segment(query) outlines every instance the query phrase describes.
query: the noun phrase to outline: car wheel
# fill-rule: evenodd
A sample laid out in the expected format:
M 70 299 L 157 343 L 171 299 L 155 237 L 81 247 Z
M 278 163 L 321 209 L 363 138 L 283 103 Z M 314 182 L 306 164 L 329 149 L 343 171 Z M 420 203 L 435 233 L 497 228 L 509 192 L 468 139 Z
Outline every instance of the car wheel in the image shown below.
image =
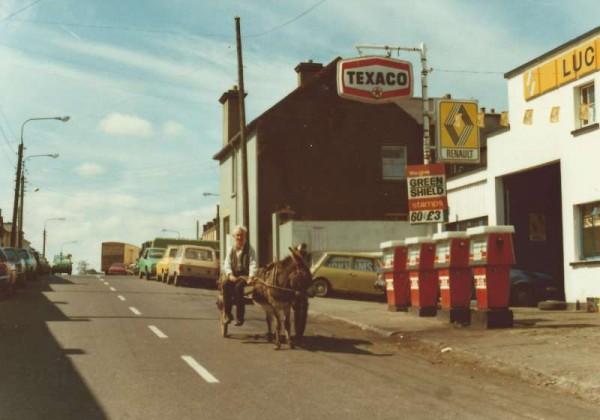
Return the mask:
M 319 278 L 315 280 L 314 279 L 312 286 L 314 288 L 315 292 L 315 296 L 320 297 L 324 297 L 328 295 L 330 288 L 329 282 L 325 279 L 323 278 Z
M 510 290 L 510 296 L 511 306 L 517 307 L 528 306 L 534 306 L 534 297 L 532 288 L 526 285 L 522 284 L 521 285 L 517 285 Z
M 566 310 L 567 308 L 567 303 L 563 301 L 550 300 L 548 301 L 542 301 L 538 303 L 538 309 L 543 310 Z
M 151 274 L 148 272 L 145 273 L 146 280 L 151 280 Z

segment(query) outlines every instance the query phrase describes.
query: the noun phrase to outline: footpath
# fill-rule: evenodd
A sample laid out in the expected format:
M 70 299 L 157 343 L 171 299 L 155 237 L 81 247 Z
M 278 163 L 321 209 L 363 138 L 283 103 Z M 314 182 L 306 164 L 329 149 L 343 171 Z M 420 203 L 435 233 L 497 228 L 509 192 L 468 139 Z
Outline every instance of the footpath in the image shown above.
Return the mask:
M 439 359 L 453 362 L 460 360 L 473 366 L 505 373 L 542 386 L 553 387 L 589 400 L 600 401 L 600 313 L 592 313 L 570 310 L 547 311 L 536 308 L 512 308 L 514 315 L 514 327 L 505 329 L 475 329 L 445 322 L 435 317 L 420 317 L 410 312 L 389 312 L 386 303 L 332 298 L 311 298 L 309 309 L 309 316 L 320 316 L 345 322 L 385 337 L 393 338 L 399 342 L 413 340 L 425 345 L 433 352 L 439 353 Z

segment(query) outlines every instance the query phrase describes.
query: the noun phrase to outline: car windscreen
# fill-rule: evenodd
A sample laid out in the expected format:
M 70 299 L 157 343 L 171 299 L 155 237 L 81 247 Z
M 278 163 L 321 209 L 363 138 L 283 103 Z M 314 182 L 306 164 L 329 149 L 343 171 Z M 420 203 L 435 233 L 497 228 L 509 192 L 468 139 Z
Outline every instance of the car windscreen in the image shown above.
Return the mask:
M 148 253 L 148 257 L 151 258 L 162 258 L 164 254 L 164 251 L 151 251 Z
M 20 264 L 20 258 L 17 254 L 13 249 L 6 249 L 4 250 L 10 262 L 19 262 Z
M 212 252 L 207 250 L 194 249 L 190 249 L 188 248 L 185 252 L 185 258 L 204 261 L 213 261 Z
M 22 249 L 18 249 L 16 250 L 18 254 L 18 255 L 25 259 L 30 259 L 30 256 L 26 250 Z

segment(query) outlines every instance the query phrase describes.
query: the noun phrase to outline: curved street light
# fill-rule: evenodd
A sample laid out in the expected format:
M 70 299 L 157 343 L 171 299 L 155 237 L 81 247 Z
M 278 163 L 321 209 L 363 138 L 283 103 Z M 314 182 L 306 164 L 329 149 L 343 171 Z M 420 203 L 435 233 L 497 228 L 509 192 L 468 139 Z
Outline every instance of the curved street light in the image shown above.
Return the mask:
M 20 187 L 23 159 L 24 144 L 23 139 L 24 128 L 27 123 L 31 121 L 44 120 L 57 120 L 62 122 L 66 122 L 70 120 L 70 116 L 63 116 L 61 117 L 52 117 L 30 118 L 23 123 L 21 129 L 21 141 L 18 148 L 18 156 L 17 169 L 15 181 L 15 189 L 13 209 L 12 225 L 10 243 L 12 247 L 16 246 L 17 238 L 17 231 L 23 227 L 17 225 L 17 219 Z
M 19 230 L 18 247 L 21 248 L 23 247 L 23 238 L 24 234 L 23 223 L 24 201 L 25 187 L 25 164 L 28 159 L 36 157 L 50 157 L 54 159 L 58 158 L 59 154 L 43 154 L 31 155 L 24 158 L 22 164 L 22 168 L 20 184 L 21 189 L 20 194 L 19 220 L 18 222 Z
M 162 232 L 173 232 L 177 234 L 179 240 L 181 238 L 180 233 L 178 231 L 174 230 L 165 229 L 161 229 Z
M 202 195 L 206 197 L 207 196 L 220 196 L 219 194 L 208 192 L 203 192 Z
M 64 221 L 67 220 L 63 217 L 59 217 L 55 218 L 50 218 L 45 221 L 43 233 L 43 250 L 42 254 L 45 258 L 46 240 L 46 227 L 48 222 L 54 220 Z

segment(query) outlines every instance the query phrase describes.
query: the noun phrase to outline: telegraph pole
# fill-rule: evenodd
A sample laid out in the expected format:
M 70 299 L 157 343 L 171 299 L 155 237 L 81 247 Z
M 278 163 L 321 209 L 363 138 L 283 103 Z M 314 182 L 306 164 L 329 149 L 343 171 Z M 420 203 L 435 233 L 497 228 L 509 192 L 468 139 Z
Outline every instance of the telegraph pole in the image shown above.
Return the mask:
M 245 102 L 244 98 L 245 94 L 243 74 L 242 43 L 241 42 L 240 17 L 235 16 L 236 30 L 237 57 L 238 63 L 238 82 L 239 88 L 238 92 L 239 102 L 239 117 L 242 166 L 243 212 L 243 224 L 248 230 L 248 239 L 249 237 L 249 203 L 248 180 L 247 155 L 246 139 L 245 108 Z
M 10 244 L 11 247 L 15 247 L 17 243 L 17 230 L 21 227 L 17 225 L 17 221 L 19 198 L 20 186 L 21 174 L 22 170 L 23 148 L 23 142 L 21 141 L 18 148 L 18 158 L 16 178 L 15 185 L 15 189 L 13 209 L 12 225 L 11 229 Z

